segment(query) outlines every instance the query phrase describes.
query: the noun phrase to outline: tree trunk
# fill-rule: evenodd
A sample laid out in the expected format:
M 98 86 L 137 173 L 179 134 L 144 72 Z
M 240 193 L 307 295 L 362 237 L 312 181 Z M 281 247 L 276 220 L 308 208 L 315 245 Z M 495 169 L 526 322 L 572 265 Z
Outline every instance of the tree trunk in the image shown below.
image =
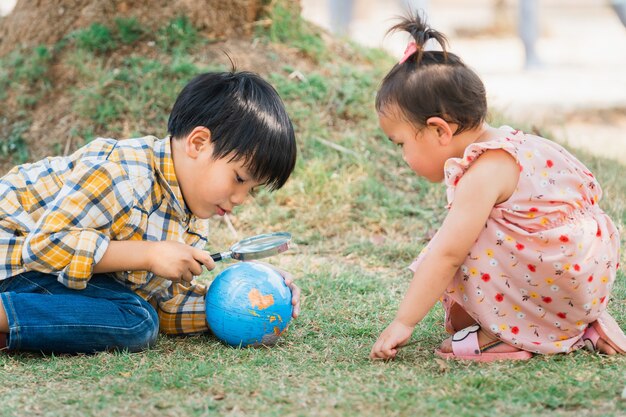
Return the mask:
M 253 28 L 253 22 L 257 20 L 263 7 L 263 0 L 18 0 L 14 10 L 6 16 L 0 19 L 0 57 L 17 45 L 32 46 L 41 44 L 50 45 L 55 43 L 67 34 L 76 29 L 87 27 L 96 22 L 108 24 L 118 17 L 130 18 L 135 17 L 143 26 L 152 30 L 156 30 L 177 16 L 186 15 L 192 23 L 206 35 L 218 38 L 230 36 L 245 36 L 250 34 Z

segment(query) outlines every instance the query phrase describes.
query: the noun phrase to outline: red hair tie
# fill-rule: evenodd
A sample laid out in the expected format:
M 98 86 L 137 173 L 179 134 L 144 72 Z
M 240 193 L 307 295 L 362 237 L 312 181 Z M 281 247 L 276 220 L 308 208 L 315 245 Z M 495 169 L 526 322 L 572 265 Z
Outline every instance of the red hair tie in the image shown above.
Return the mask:
M 400 60 L 398 64 L 402 64 L 412 55 L 417 52 L 419 48 L 418 47 L 416 43 L 417 42 L 411 41 L 407 44 L 406 50 L 405 48 L 404 54 Z

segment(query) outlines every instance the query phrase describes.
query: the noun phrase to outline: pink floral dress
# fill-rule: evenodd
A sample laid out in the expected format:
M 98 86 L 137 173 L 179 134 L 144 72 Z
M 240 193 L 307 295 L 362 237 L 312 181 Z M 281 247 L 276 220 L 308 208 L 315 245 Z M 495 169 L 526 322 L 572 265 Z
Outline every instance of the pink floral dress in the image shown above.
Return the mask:
M 599 184 L 585 166 L 557 143 L 503 126 L 502 137 L 492 141 L 475 143 L 466 148 L 463 158 L 449 158 L 444 167 L 448 202 L 453 205 L 456 184 L 473 162 L 485 151 L 491 149 L 504 149 L 516 159 L 521 171 L 517 188 L 508 200 L 494 207 L 483 230 L 461 268 L 457 272 L 442 299 L 446 311 L 448 331 L 450 307 L 456 302 L 477 321 L 483 329 L 501 340 L 525 350 L 543 354 L 566 352 L 584 346 L 580 340 L 585 328 L 605 310 L 619 263 L 619 234 L 613 223 L 597 204 L 602 194 Z M 428 246 L 410 267 L 413 271 L 428 250 Z

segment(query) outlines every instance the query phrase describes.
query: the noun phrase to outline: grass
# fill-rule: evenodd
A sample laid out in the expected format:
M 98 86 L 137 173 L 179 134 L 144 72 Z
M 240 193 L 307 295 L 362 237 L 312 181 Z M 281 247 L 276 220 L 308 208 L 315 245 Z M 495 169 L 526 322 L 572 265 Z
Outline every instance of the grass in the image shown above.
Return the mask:
M 123 127 L 119 122 L 123 120 L 131 120 L 139 122 L 130 135 L 139 135 L 151 125 L 166 126 L 170 103 L 188 79 L 197 74 L 209 70 L 211 67 L 197 65 L 187 57 L 176 57 L 165 63 L 161 61 L 140 56 L 131 55 L 123 59 L 113 71 L 102 63 L 102 59 L 81 51 L 75 51 L 67 58 L 76 62 L 88 62 L 88 64 L 78 64 L 85 83 L 72 91 L 74 112 L 84 118 L 90 120 L 93 128 L 99 131 L 108 130 L 112 136 L 121 136 Z M 219 67 L 213 66 L 214 71 Z M 88 61 L 84 60 L 87 55 Z
M 135 18 L 119 18 L 109 24 L 95 23 L 88 27 L 70 33 L 51 47 L 40 45 L 33 48 L 18 48 L 0 59 L 0 100 L 8 101 L 12 111 L 12 117 L 2 118 L 0 130 L 10 140 L 0 146 L 0 157 L 19 163 L 25 162 L 29 156 L 28 144 L 18 135 L 32 125 L 31 113 L 53 89 L 51 72 L 54 64 L 79 76 L 70 95 L 73 113 L 83 119 L 71 129 L 68 136 L 75 143 L 88 143 L 99 131 L 114 136 L 145 134 L 153 125 L 164 126 L 169 109 L 178 92 L 191 76 L 213 69 L 225 70 L 227 66 L 198 64 L 189 53 L 194 47 L 208 43 L 191 24 L 186 16 L 174 17 L 153 34 L 141 27 Z M 120 48 L 138 46 L 141 42 L 157 46 L 158 59 L 131 52 L 119 62 L 109 60 L 109 54 Z M 137 120 L 137 126 L 126 132 L 124 126 L 130 120 Z
M 21 164 L 27 162 L 29 159 L 29 153 L 28 148 L 22 134 L 28 129 L 28 124 L 25 122 L 17 123 L 12 124 L 11 129 L 5 137 L 4 141 L 0 142 L 0 157 L 10 157 L 15 164 Z
M 603 357 L 581 351 L 568 355 L 534 358 L 528 363 L 447 363 L 436 359 L 432 352 L 444 337 L 441 308 L 435 308 L 417 328 L 413 337 L 417 343 L 403 349 L 394 363 L 371 362 L 366 358 L 376 337 L 393 316 L 410 278 L 405 268 L 443 219 L 444 189 L 414 176 L 391 144 L 379 133 L 372 100 L 379 81 L 393 61 L 381 51 L 354 48 L 350 58 L 332 57 L 324 48 L 313 53 L 317 64 L 310 70 L 290 62 L 266 75 L 285 99 L 296 129 L 300 154 L 294 175 L 282 190 L 271 194 L 262 190 L 252 203 L 237 210 L 231 220 L 241 236 L 266 231 L 289 230 L 298 247 L 269 261 L 294 273 L 303 292 L 303 312 L 276 347 L 238 350 L 223 345 L 210 335 L 183 338 L 161 337 L 154 349 L 133 355 L 123 352 L 73 356 L 26 354 L 0 355 L 0 416 L 106 416 L 110 415 L 139 416 L 382 416 L 437 415 L 478 416 L 504 415 L 527 416 L 625 416 L 626 401 L 619 398 L 626 383 L 626 357 Z M 152 40 L 162 53 L 154 57 L 132 52 L 114 63 L 106 59 L 106 52 L 69 42 L 52 50 L 51 60 L 71 68 L 78 79 L 77 88 L 68 93 L 75 104 L 71 110 L 81 122 L 67 134 L 91 136 L 105 128 L 112 137 L 126 130 L 140 134 L 159 134 L 174 95 L 193 73 L 211 68 L 189 50 L 191 28 L 178 19 L 153 36 L 130 22 L 107 25 L 115 45 Z M 602 206 L 623 229 L 626 224 L 626 186 L 621 165 L 574 150 L 597 176 L 605 192 Z M 32 74 L 31 68 L 18 64 L 0 67 L 0 84 L 18 92 L 47 88 L 30 74 L 16 81 L 13 73 Z M 610 309 L 623 324 L 626 320 L 626 278 L 620 270 Z M 211 250 L 225 249 L 236 239 L 221 220 L 212 219 Z M 0 120 L 7 137 L 20 138 L 28 125 L 23 119 L 12 124 Z M 260 43 L 274 41 L 291 42 L 270 31 L 258 33 Z M 279 15 L 277 32 L 289 32 L 287 21 Z M 317 46 L 314 29 L 300 42 Z M 173 36 L 172 41 L 157 42 L 160 36 Z M 201 278 L 210 282 L 213 272 Z
M 287 44 L 295 48 L 317 61 L 327 57 L 325 45 L 320 36 L 318 31 L 313 26 L 306 23 L 301 16 L 293 13 L 294 7 L 285 2 L 277 1 L 271 9 L 271 14 L 270 18 L 271 24 L 269 27 L 259 29 L 259 33 L 262 37 L 266 37 L 273 42 L 279 42 Z
M 624 358 L 602 357 L 585 352 L 547 358 L 536 358 L 528 363 L 468 364 L 446 363 L 433 359 L 431 351 L 444 336 L 440 327 L 441 313 L 435 310 L 418 329 L 413 337 L 421 343 L 403 349 L 398 360 L 390 363 L 372 362 L 366 359 L 373 338 L 392 313 L 407 277 L 388 275 L 382 286 L 381 275 L 365 271 L 360 267 L 326 263 L 303 275 L 300 282 L 306 293 L 305 312 L 278 346 L 270 349 L 234 349 L 223 346 L 209 335 L 186 338 L 161 338 L 156 348 L 139 354 L 107 353 L 90 356 L 60 357 L 23 354 L 1 357 L 0 394 L 3 399 L 2 415 L 156 415 L 236 415 L 259 416 L 312 415 L 444 415 L 477 416 L 508 415 L 609 416 L 624 413 L 624 405 L 618 400 L 623 384 Z M 289 263 L 308 263 L 309 254 L 290 255 Z
M 11 108 L 10 112 L 4 112 L 0 118 L 0 136 L 4 139 L 0 146 L 0 157 L 7 159 L 14 163 L 25 163 L 30 157 L 28 146 L 22 135 L 30 126 L 31 122 L 29 114 L 39 102 L 51 90 L 51 81 L 48 73 L 52 58 L 51 50 L 42 44 L 29 50 L 15 50 L 0 59 L 0 99 L 7 108 Z M 13 100 L 8 99 L 11 91 Z M 16 105 L 12 106 L 11 101 L 15 101 Z

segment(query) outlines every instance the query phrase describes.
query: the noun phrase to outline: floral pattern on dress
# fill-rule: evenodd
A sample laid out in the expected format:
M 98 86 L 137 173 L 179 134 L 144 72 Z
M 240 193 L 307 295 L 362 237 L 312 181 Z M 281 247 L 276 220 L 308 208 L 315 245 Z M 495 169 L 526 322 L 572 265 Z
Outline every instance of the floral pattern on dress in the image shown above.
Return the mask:
M 464 173 L 483 152 L 493 149 L 504 149 L 516 160 L 520 168 L 520 178 L 516 189 L 508 200 L 495 206 L 474 246 L 442 298 L 447 314 L 454 303 L 458 303 L 488 332 L 507 343 L 528 351 L 544 354 L 567 352 L 583 346 L 580 340 L 583 332 L 606 308 L 619 264 L 619 234 L 612 220 L 597 206 L 603 192 L 592 173 L 579 161 L 561 146 L 544 138 L 503 127 L 501 137 L 491 141 L 473 143 L 466 149 L 462 158 L 450 158 L 444 166 L 448 205 L 453 204 L 456 185 Z M 428 251 L 428 245 L 411 267 L 413 271 Z

